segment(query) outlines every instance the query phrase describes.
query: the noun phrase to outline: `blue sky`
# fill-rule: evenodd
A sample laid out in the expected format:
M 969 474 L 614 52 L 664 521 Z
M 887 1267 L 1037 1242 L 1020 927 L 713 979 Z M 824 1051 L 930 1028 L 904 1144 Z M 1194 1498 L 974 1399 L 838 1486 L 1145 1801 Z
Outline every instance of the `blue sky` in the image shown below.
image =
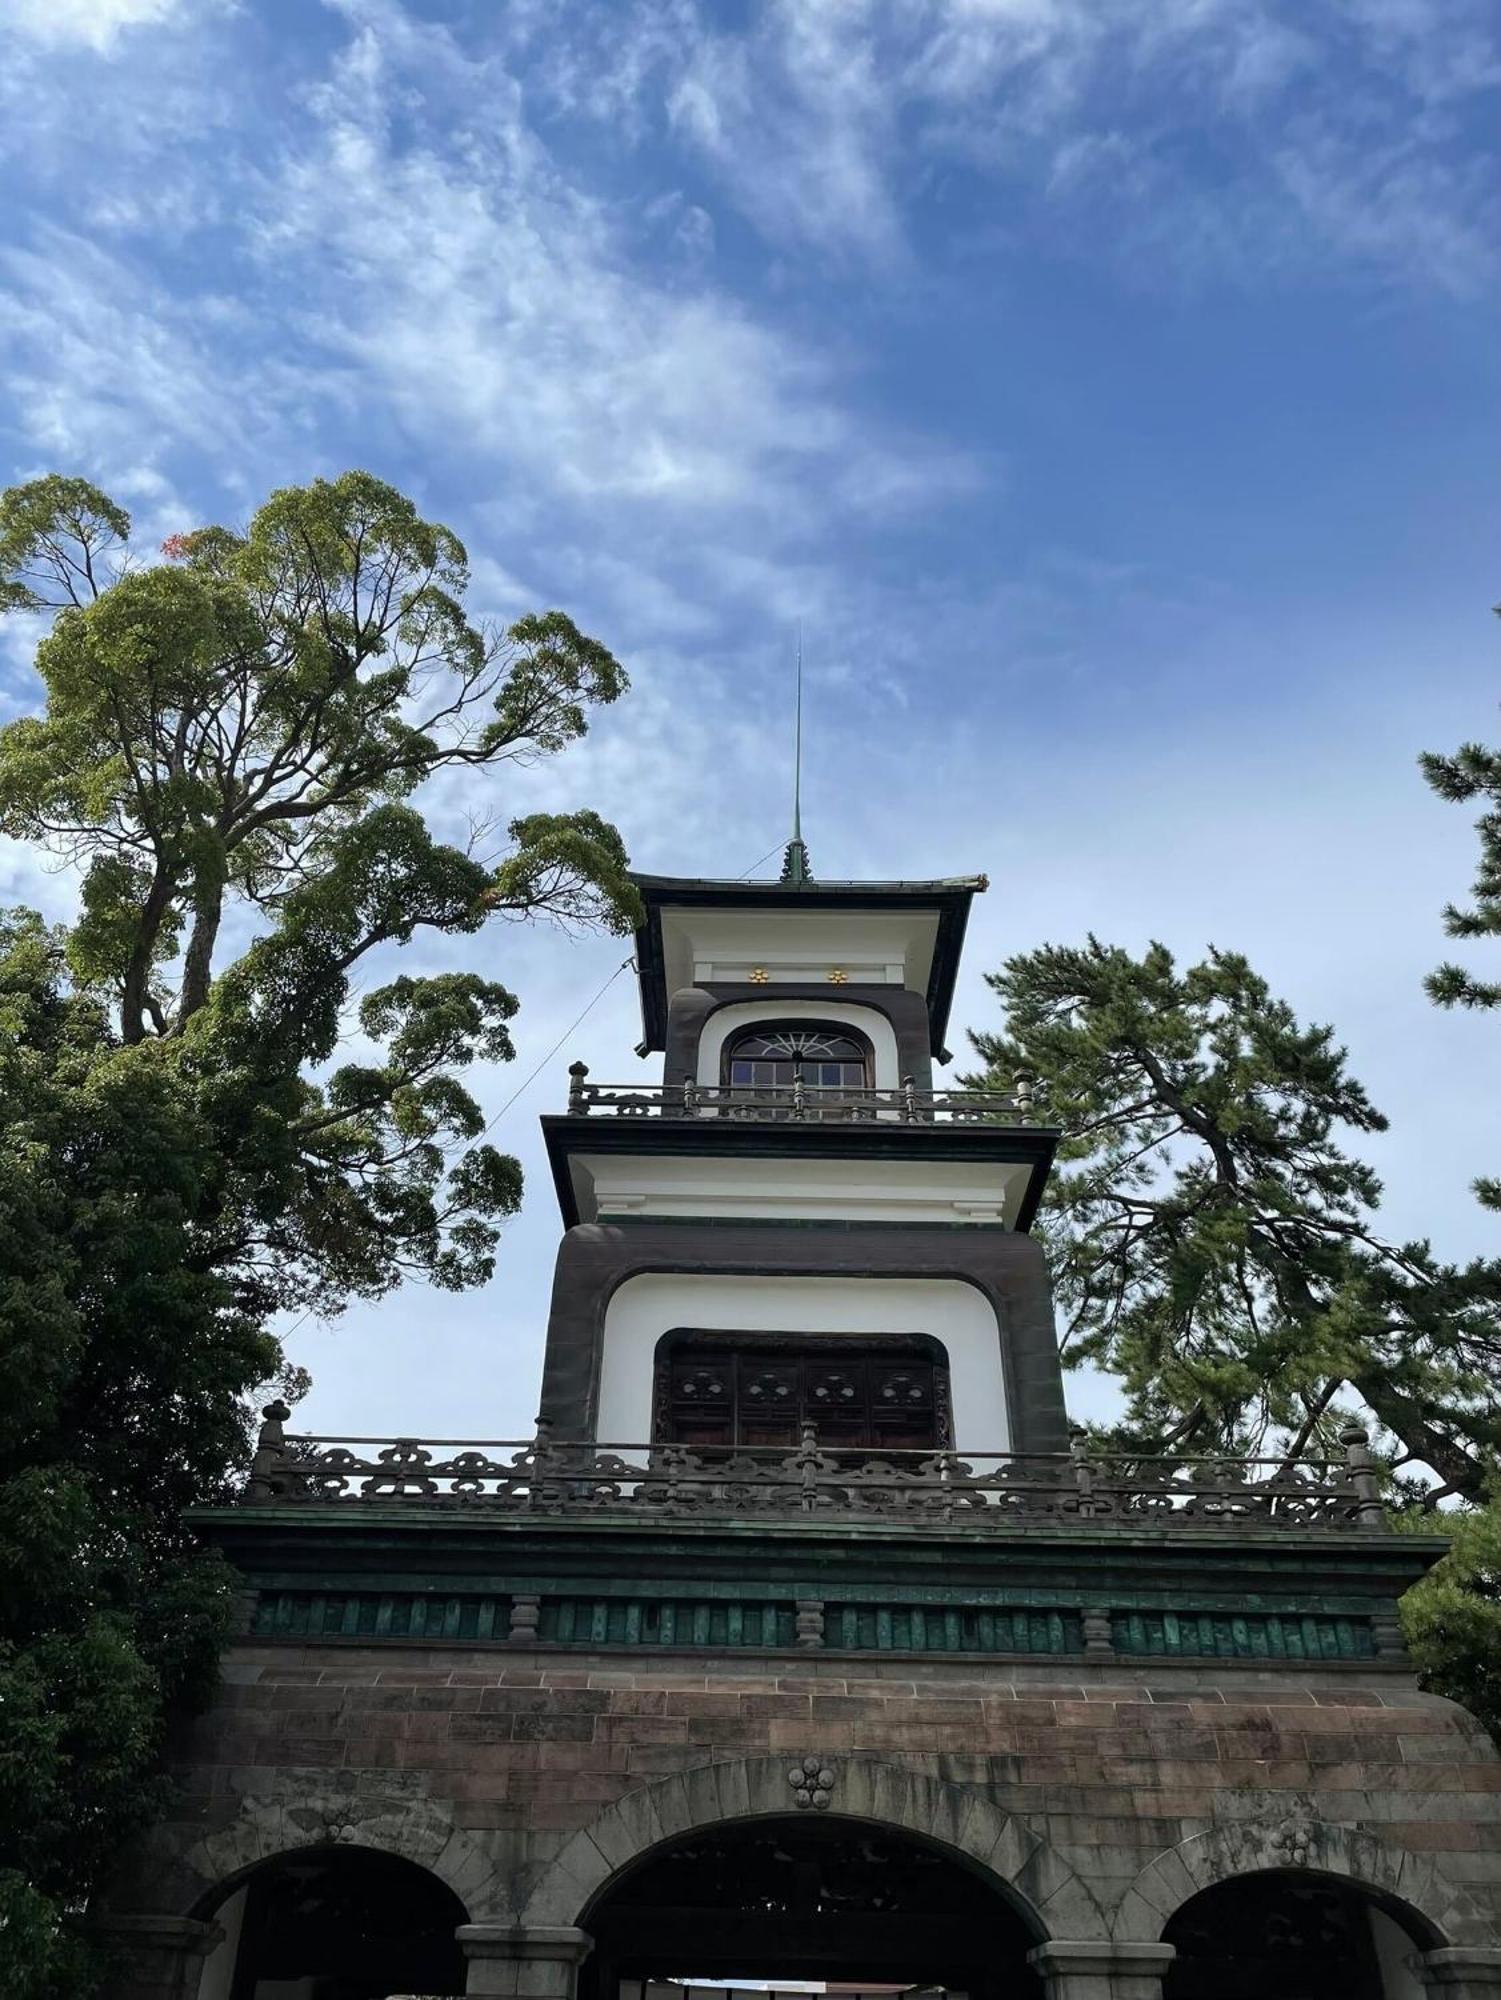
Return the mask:
M 386 0 L 9 0 L 0 34 L 0 452 L 10 479 L 54 468 L 95 477 L 133 510 L 143 547 L 208 519 L 240 520 L 272 486 L 363 464 L 405 488 L 470 546 L 476 608 L 500 617 L 557 602 L 625 660 L 636 687 L 577 752 L 485 801 L 499 810 L 590 802 L 617 819 L 642 867 L 739 875 L 784 833 L 792 631 L 801 618 L 809 671 L 807 835 L 822 875 L 989 873 L 956 1020 L 988 1018 L 980 970 L 1047 938 L 1241 947 L 1304 1014 L 1334 1021 L 1394 1131 L 1370 1149 L 1388 1183 L 1387 1225 L 1460 1255 L 1497 1246 L 1466 1182 L 1501 1165 L 1501 1034 L 1427 1006 L 1420 975 L 1444 951 L 1437 911 L 1469 881 L 1474 836 L 1420 785 L 1415 752 L 1497 730 L 1497 675 L 1501 38 L 1489 0 L 826 0 L 486 5 Z M 535 1140 L 535 1113 L 561 1106 L 569 1058 L 633 1077 L 634 1004 L 624 975 L 496 1129 L 532 1171 L 493 1286 L 463 1300 L 413 1290 L 292 1338 L 317 1375 L 309 1422 L 500 1436 L 529 1426 L 557 1220 Z M 481 950 L 522 996 L 519 1061 L 480 1092 L 496 1112 L 622 956 L 614 942 L 501 930 Z M 0 896 L 66 911 L 74 885 L 15 848 L 0 849 Z M 0 657 L 0 713 L 36 699 L 21 628 Z M 472 801 L 449 789 L 428 802 L 441 823 Z

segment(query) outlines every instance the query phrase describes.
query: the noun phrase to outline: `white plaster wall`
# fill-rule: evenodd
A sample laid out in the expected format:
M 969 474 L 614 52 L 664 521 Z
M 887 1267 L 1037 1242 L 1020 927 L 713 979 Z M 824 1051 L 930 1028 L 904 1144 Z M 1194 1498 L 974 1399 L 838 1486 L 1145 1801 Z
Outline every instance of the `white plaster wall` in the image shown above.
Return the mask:
M 1010 1443 L 998 1321 L 979 1289 L 952 1279 L 763 1277 L 716 1274 L 643 1274 L 625 1281 L 612 1296 L 606 1312 L 596 1435 L 602 1444 L 647 1442 L 651 1434 L 651 1397 L 656 1345 L 663 1334 L 679 1327 L 765 1332 L 925 1334 L 940 1341 L 949 1359 L 956 1448 L 962 1452 L 1005 1452 Z
M 848 1220 L 1013 1225 L 1031 1173 L 1027 1165 L 992 1161 L 858 1161 L 823 1158 L 582 1154 L 573 1157 L 572 1170 L 582 1219 L 593 1220 L 614 1215 L 740 1219 Z
M 843 970 L 852 982 L 903 985 L 925 993 L 938 927 L 936 910 L 871 912 L 812 909 L 733 910 L 697 908 L 665 911 L 661 921 L 668 993 L 691 983 L 743 981 L 753 969 L 764 969 L 772 982 L 821 980 L 833 969 Z
M 874 1058 L 874 1080 L 876 1088 L 893 1089 L 900 1085 L 898 1048 L 894 1031 L 888 1019 L 874 1009 L 853 1005 L 802 1000 L 769 1000 L 734 1004 L 720 1009 L 708 1017 L 700 1040 L 697 1079 L 701 1085 L 718 1085 L 720 1078 L 722 1050 L 727 1039 L 739 1030 L 765 1022 L 810 1019 L 841 1023 L 863 1032 L 871 1041 Z

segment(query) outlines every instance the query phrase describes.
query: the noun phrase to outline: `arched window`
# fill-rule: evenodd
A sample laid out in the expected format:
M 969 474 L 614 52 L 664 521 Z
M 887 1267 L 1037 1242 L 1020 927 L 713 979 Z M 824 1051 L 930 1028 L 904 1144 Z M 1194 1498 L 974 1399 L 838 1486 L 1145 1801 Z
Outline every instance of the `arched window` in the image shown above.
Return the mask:
M 723 1082 L 731 1087 L 749 1089 L 787 1089 L 797 1081 L 810 1088 L 855 1089 L 870 1087 L 873 1081 L 871 1045 L 864 1036 L 843 1024 L 808 1021 L 763 1023 L 746 1029 L 725 1042 Z

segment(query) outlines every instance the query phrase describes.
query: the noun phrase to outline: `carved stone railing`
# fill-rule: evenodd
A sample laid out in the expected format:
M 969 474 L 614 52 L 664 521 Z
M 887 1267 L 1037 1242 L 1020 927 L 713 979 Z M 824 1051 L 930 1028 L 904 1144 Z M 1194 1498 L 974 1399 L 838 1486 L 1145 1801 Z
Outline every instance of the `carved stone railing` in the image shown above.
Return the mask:
M 1032 1077 L 1019 1073 L 1012 1091 L 920 1091 L 909 1076 L 894 1088 L 813 1085 L 798 1081 L 786 1086 L 704 1085 L 690 1079 L 676 1085 L 591 1083 L 587 1066 L 579 1061 L 570 1066 L 569 1114 L 819 1123 L 988 1124 L 1034 1126 L 1040 1121 Z
M 254 1503 L 392 1501 L 564 1517 L 619 1513 L 632 1517 L 798 1521 L 871 1520 L 985 1533 L 1037 1526 L 1166 1527 L 1195 1531 L 1253 1528 L 1336 1531 L 1382 1528 L 1384 1514 L 1364 1431 L 1344 1432 L 1344 1460 L 1294 1463 L 1269 1459 L 1107 1458 L 1081 1444 L 1068 1454 L 1002 1454 L 944 1451 L 851 1452 L 822 1450 L 810 1424 L 796 1449 L 738 1448 L 721 1452 L 670 1445 L 602 1445 L 553 1439 L 544 1425 L 532 1442 L 329 1439 L 284 1434 L 285 1404 L 267 1406 L 245 1498 Z

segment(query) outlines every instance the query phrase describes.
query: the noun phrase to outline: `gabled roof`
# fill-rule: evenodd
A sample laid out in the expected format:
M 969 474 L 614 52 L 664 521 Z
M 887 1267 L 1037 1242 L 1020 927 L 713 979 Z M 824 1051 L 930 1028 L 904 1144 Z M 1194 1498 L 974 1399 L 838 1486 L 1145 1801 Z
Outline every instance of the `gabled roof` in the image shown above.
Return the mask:
M 897 911 L 920 909 L 936 913 L 937 929 L 926 993 L 933 1049 L 941 1055 L 972 897 L 989 887 L 984 875 L 928 881 L 867 882 L 849 881 L 806 881 L 798 883 L 632 875 L 645 905 L 645 918 L 635 937 L 645 1051 L 664 1050 L 668 1001 L 661 914 L 671 908 L 782 909 Z

